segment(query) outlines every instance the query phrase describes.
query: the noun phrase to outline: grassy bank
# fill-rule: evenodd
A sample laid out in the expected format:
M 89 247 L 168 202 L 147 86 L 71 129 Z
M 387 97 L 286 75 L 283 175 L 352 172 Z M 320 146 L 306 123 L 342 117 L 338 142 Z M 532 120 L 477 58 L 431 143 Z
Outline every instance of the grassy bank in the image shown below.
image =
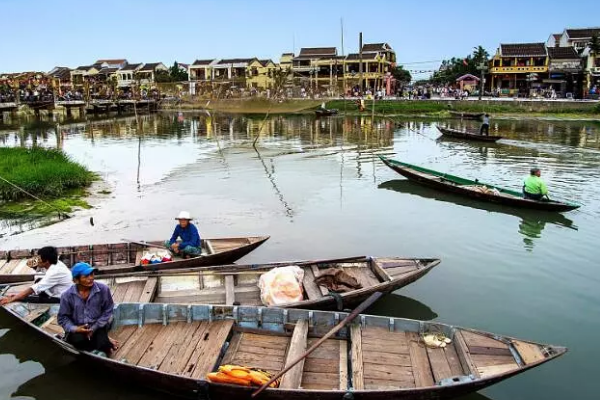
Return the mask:
M 542 103 L 532 102 L 468 101 L 375 101 L 375 113 L 379 115 L 395 115 L 418 116 L 422 115 L 442 117 L 449 116 L 449 111 L 470 112 L 485 112 L 496 115 L 520 115 L 524 114 L 536 116 L 578 116 L 596 118 L 600 117 L 600 103 L 590 103 L 546 102 Z M 327 103 L 327 107 L 337 109 L 341 112 L 352 113 L 358 113 L 358 107 L 354 101 L 346 100 L 335 100 Z M 373 103 L 369 100 L 365 101 L 366 112 L 372 112 Z
M 313 100 L 288 100 L 280 102 L 261 98 L 255 98 L 251 99 L 208 100 L 200 100 L 192 102 L 183 102 L 178 104 L 166 105 L 161 106 L 164 109 L 181 110 L 194 110 L 205 109 L 216 112 L 231 113 L 256 114 L 264 114 L 268 113 L 272 114 L 297 113 L 314 108 L 321 104 L 321 101 Z
M 85 194 L 84 189 L 96 179 L 96 175 L 72 160 L 60 150 L 36 148 L 31 149 L 23 148 L 0 148 L 0 176 L 17 186 L 51 204 L 62 211 L 69 212 L 74 207 L 85 207 L 86 203 L 80 199 Z M 9 214 L 21 213 L 38 214 L 46 214 L 56 210 L 43 202 L 38 201 L 7 182 L 0 180 L 0 211 Z

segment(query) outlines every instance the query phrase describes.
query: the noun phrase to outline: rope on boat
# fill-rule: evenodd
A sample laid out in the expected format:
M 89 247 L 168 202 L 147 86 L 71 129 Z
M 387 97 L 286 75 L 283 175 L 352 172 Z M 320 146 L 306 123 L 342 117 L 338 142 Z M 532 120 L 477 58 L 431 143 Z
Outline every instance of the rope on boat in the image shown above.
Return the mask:
M 49 207 L 54 209 L 58 212 L 59 218 L 62 216 L 65 218 L 70 218 L 70 216 L 63 211 L 61 210 L 57 207 L 30 193 L 24 189 L 13 183 L 1 176 L 0 175 L 0 180 L 1 180 L 12 186 L 22 192 L 41 202 Z

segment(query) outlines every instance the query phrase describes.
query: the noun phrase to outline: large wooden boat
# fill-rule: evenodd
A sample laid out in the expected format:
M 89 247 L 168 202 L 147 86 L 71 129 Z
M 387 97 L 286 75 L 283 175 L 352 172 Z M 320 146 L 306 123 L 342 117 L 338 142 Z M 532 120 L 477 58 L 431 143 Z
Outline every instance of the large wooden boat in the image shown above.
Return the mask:
M 120 342 L 120 348 L 109 357 L 78 351 L 62 340 L 62 329 L 56 323 L 57 305 L 12 303 L 1 310 L 31 329 L 38 337 L 81 359 L 90 371 L 108 371 L 129 384 L 136 384 L 173 395 L 196 399 L 201 398 L 247 400 L 256 388 L 209 382 L 206 375 L 222 365 L 241 365 L 261 369 L 273 374 L 280 371 L 345 317 L 346 313 L 291 309 L 227 306 L 123 303 L 116 306 L 111 336 Z M 279 388 L 267 388 L 258 398 L 267 400 L 346 399 L 366 400 L 413 399 L 449 399 L 482 389 L 552 360 L 565 353 L 568 349 L 485 332 L 438 323 L 380 316 L 360 315 L 353 322 L 339 331 L 283 376 Z M 443 348 L 431 348 L 424 345 L 425 334 L 443 335 L 452 341 Z
M 336 115 L 338 112 L 338 110 L 336 109 L 324 109 L 320 108 L 314 111 L 317 117 L 326 116 Z
M 462 112 L 458 111 L 449 111 L 450 115 L 456 118 L 467 119 L 477 120 L 482 118 L 483 117 L 485 113 Z
M 495 142 L 503 138 L 501 137 L 503 136 L 483 135 L 479 134 L 479 132 L 475 132 L 463 131 L 437 126 L 438 130 L 441 132 L 444 137 L 458 138 L 463 139 L 475 141 L 490 142 Z
M 126 242 L 107 244 L 81 245 L 59 247 L 59 258 L 69 267 L 80 261 L 89 263 L 99 269 L 98 275 L 119 272 L 132 272 L 147 269 L 171 270 L 175 269 L 229 264 L 234 262 L 246 255 L 268 240 L 268 236 L 256 237 L 202 239 L 202 246 L 203 251 L 201 256 L 186 259 L 175 257 L 173 261 L 149 265 L 142 267 L 141 262 L 144 253 L 150 247 L 162 247 L 164 243 L 159 241 L 145 242 Z M 27 261 L 37 254 L 37 249 L 22 249 L 16 250 L 0 251 L 0 284 L 19 282 L 35 279 L 35 271 L 27 265 Z
M 512 190 L 481 182 L 477 180 L 474 181 L 435 171 L 379 156 L 382 161 L 390 168 L 409 179 L 424 185 L 441 190 L 454 193 L 476 199 L 489 202 L 503 204 L 508 206 L 533 209 L 547 211 L 556 211 L 560 212 L 574 210 L 581 206 L 575 203 L 556 201 L 538 201 L 523 198 L 522 193 Z
M 258 284 L 261 275 L 277 267 L 295 265 L 303 269 L 304 275 L 302 284 L 304 292 L 304 299 L 298 302 L 283 304 L 278 307 L 314 309 L 342 309 L 361 302 L 375 292 L 390 293 L 407 285 L 422 277 L 440 263 L 439 259 L 378 258 L 361 256 L 342 259 L 286 262 L 248 265 L 234 265 L 173 271 L 154 271 L 110 274 L 98 276 L 97 280 L 106 284 L 111 288 L 115 302 L 156 302 L 160 303 L 233 305 L 252 306 L 263 305 Z M 330 293 L 326 286 L 320 286 L 314 279 L 330 268 L 343 270 L 348 276 L 353 278 L 362 287 L 335 295 Z M 25 285 L 15 285 L 7 290 L 7 294 L 19 293 Z

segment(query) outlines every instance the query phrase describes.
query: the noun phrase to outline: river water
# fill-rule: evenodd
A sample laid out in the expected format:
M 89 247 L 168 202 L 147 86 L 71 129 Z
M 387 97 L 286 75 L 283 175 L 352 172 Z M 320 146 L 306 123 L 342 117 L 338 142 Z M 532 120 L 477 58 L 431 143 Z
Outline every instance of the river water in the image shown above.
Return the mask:
M 455 120 L 404 120 L 397 124 L 389 120 L 354 117 L 271 116 L 265 121 L 260 117 L 160 114 L 136 119 L 131 117 L 55 123 L 0 125 L 0 140 L 5 145 L 39 145 L 63 148 L 70 156 L 100 174 L 111 193 L 94 195 L 95 208 L 75 213 L 74 217 L 53 225 L 31 230 L 31 221 L 2 221 L 2 249 L 38 246 L 114 242 L 126 238 L 133 240 L 167 238 L 174 225 L 173 217 L 181 210 L 191 211 L 204 237 L 264 234 L 273 236 L 267 243 L 241 261 L 254 263 L 285 259 L 338 257 L 363 254 L 441 257 L 442 264 L 422 280 L 379 302 L 372 313 L 440 321 L 570 347 L 566 356 L 469 397 L 473 400 L 593 399 L 600 355 L 596 333 L 600 332 L 600 275 L 598 271 L 600 228 L 600 122 L 545 121 L 521 119 L 493 120 L 492 131 L 499 131 L 507 138 L 492 146 L 438 139 L 437 124 L 459 127 L 466 124 Z M 107 381 L 55 351 L 30 340 L 31 336 L 0 316 L 0 398 L 71 399 L 154 399 L 165 398 L 122 383 Z M 439 193 L 414 185 L 383 165 L 374 155 L 388 155 L 413 164 L 518 189 L 531 164 L 541 167 L 553 197 L 581 202 L 582 209 L 562 215 L 509 210 Z M 260 130 L 256 151 L 251 145 Z

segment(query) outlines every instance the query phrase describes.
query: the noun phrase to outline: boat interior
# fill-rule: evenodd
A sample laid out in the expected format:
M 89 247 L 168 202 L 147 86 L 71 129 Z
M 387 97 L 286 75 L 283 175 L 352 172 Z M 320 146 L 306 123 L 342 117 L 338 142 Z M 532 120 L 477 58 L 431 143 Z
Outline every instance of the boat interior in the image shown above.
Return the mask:
M 128 268 L 139 265 L 144 253 L 153 248 L 144 244 L 124 242 L 120 243 L 58 247 L 59 259 L 69 267 L 78 262 L 86 262 L 95 267 L 105 270 L 117 271 L 122 268 Z M 22 249 L 20 250 L 0 251 L 0 275 L 26 275 L 35 274 L 35 270 L 26 264 L 37 253 L 37 249 Z M 257 237 L 245 237 L 241 238 L 208 239 L 202 240 L 202 256 L 207 256 L 224 252 L 255 243 L 265 238 Z M 161 241 L 146 242 L 159 248 L 164 249 Z
M 435 323 L 395 318 L 361 315 L 332 338 L 327 340 L 303 361 L 282 376 L 280 388 L 290 389 L 339 390 L 392 390 L 454 385 L 515 373 L 563 353 L 564 348 L 543 345 Z M 345 317 L 345 313 L 252 307 L 160 304 L 124 304 L 117 305 L 111 337 L 119 341 L 121 347 L 110 356 L 115 361 L 194 379 L 202 379 L 221 365 L 232 364 L 258 368 L 274 373 L 281 370 Z M 55 318 L 58 306 L 12 303 L 10 309 L 52 336 L 62 334 Z M 445 347 L 431 348 L 424 344 L 423 336 L 429 332 L 452 339 Z
M 97 276 L 96 281 L 109 285 L 115 303 L 129 302 L 148 303 L 184 303 L 232 305 L 236 304 L 249 305 L 262 305 L 260 289 L 257 285 L 261 275 L 274 267 L 268 264 L 263 266 L 259 265 L 249 268 L 229 267 L 225 266 L 216 269 L 187 272 L 162 273 L 157 275 L 137 274 L 121 277 L 111 277 Z M 437 263 L 437 260 L 427 260 L 392 258 L 379 258 L 371 259 L 360 257 L 360 261 L 313 263 L 299 266 L 305 271 L 303 278 L 304 300 L 317 300 L 329 295 L 329 290 L 324 286 L 316 285 L 315 278 L 320 276 L 322 270 L 330 268 L 341 268 L 349 275 L 355 278 L 364 289 L 394 280 L 409 276 L 429 267 L 432 262 Z M 11 286 L 7 294 L 16 294 L 31 284 Z

